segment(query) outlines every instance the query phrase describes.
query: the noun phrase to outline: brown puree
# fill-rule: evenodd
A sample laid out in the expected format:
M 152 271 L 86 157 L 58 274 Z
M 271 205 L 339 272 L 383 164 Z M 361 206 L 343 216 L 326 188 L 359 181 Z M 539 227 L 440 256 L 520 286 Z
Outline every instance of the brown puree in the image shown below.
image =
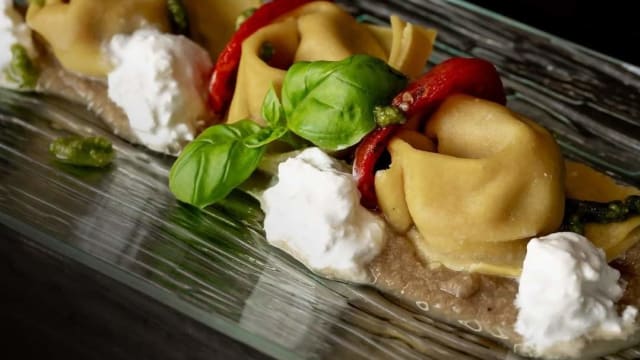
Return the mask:
M 454 271 L 436 264 L 425 264 L 416 252 L 410 239 L 400 236 L 390 237 L 382 252 L 369 266 L 374 279 L 374 285 L 382 291 L 412 303 L 418 308 L 432 316 L 446 322 L 493 338 L 514 349 L 521 341 L 521 337 L 515 331 L 514 327 L 517 316 L 517 311 L 514 302 L 519 287 L 516 279 Z M 636 244 L 621 257 L 612 262 L 612 266 L 620 271 L 623 279 L 627 284 L 625 292 L 618 304 L 620 312 L 626 305 L 640 306 L 640 249 L 640 244 Z
M 136 143 L 137 139 L 129 125 L 129 121 L 125 113 L 114 103 L 109 99 L 108 94 L 107 86 L 105 81 L 93 79 L 75 74 L 62 68 L 50 55 L 43 62 L 36 90 L 43 93 L 58 96 L 70 101 L 85 105 L 90 110 L 97 115 L 108 128 L 112 132 L 128 141 Z

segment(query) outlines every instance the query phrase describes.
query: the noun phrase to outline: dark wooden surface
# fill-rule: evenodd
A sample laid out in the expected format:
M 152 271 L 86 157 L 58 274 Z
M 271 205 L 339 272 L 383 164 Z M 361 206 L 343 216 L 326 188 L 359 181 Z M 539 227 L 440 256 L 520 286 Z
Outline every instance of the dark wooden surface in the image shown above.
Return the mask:
M 640 29 L 638 25 L 636 8 L 637 2 L 633 1 L 611 0 L 604 2 L 600 1 L 568 0 L 467 0 L 481 6 L 534 27 L 627 62 L 640 66 L 640 50 L 637 45 L 640 41 Z

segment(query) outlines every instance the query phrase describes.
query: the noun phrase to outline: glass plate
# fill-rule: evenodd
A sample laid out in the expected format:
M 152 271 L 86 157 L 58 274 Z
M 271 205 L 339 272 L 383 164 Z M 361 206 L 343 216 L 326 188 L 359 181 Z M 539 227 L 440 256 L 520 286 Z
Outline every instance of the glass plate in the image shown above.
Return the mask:
M 79 106 L 55 98 L 1 91 L 0 96 L 0 221 L 57 254 L 70 257 L 144 293 L 213 328 L 277 358 L 402 358 L 517 359 L 510 350 L 463 327 L 430 320 L 415 304 L 404 304 L 367 287 L 358 287 L 319 278 L 285 254 L 266 245 L 261 232 L 261 214 L 251 196 L 236 192 L 223 204 L 200 211 L 177 204 L 167 187 L 167 175 L 172 159 L 129 144 L 109 134 L 95 117 Z M 535 119 L 554 132 L 566 155 L 587 162 L 629 183 L 640 185 L 640 162 L 636 161 L 640 145 L 640 69 L 562 40 L 461 1 L 362 1 L 349 1 L 346 7 L 363 21 L 385 23 L 390 12 L 439 30 L 433 63 L 455 55 L 484 57 L 498 66 L 508 89 L 510 107 Z M 114 165 L 102 171 L 84 171 L 53 163 L 46 150 L 51 139 L 70 133 L 103 135 L 112 138 L 118 155 Z M 640 350 L 628 349 L 615 358 L 638 358 Z

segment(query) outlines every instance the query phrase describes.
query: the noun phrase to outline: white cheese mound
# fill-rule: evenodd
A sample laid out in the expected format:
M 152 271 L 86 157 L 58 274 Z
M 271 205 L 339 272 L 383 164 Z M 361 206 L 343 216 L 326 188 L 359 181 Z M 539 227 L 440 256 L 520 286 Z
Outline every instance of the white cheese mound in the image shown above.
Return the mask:
M 360 205 L 360 193 L 350 172 L 346 172 L 343 165 L 317 148 L 309 148 L 297 156 L 289 159 L 279 165 L 278 172 L 278 183 L 264 192 L 262 200 L 262 207 L 266 215 L 264 225 L 268 242 L 272 245 L 284 250 L 315 272 L 330 278 L 359 283 L 366 283 L 371 281 L 366 265 L 379 254 L 386 241 L 387 231 L 384 220 L 370 212 Z
M 578 234 L 569 232 L 559 232 L 544 237 L 532 239 L 528 244 L 522 272 L 519 282 L 519 291 L 515 303 L 519 311 L 516 324 L 516 331 L 523 336 L 524 350 L 538 356 L 577 356 L 589 340 L 605 340 L 625 338 L 633 331 L 637 309 L 630 306 L 626 307 L 621 316 L 617 313 L 615 303 L 623 294 L 624 288 L 619 282 L 620 274 L 617 270 L 609 266 L 603 250 L 595 247 L 588 239 Z
M 207 84 L 213 65 L 208 53 L 198 45 L 185 37 L 162 33 L 154 29 L 146 28 L 137 31 L 131 35 L 116 35 L 111 39 L 108 48 L 114 68 L 108 75 L 108 95 L 127 115 L 132 129 L 141 143 L 156 151 L 172 154 L 176 154 L 189 142 L 193 140 L 201 123 L 208 116 L 207 99 Z

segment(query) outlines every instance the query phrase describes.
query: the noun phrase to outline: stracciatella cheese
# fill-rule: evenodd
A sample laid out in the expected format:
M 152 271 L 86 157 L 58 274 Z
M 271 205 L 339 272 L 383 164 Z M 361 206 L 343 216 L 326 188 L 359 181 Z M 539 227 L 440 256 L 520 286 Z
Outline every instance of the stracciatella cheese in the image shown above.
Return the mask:
M 623 338 L 633 332 L 637 309 L 629 306 L 619 316 L 614 303 L 622 296 L 624 289 L 619 282 L 620 274 L 617 270 L 609 266 L 603 250 L 597 248 L 586 238 L 578 234 L 569 232 L 558 232 L 544 237 L 532 239 L 528 244 L 522 272 L 519 282 L 519 291 L 515 302 L 519 311 L 515 327 L 517 332 L 523 336 L 525 350 L 535 355 L 554 356 L 576 356 L 584 346 L 587 340 Z
M 265 213 L 264 229 L 269 243 L 289 253 L 316 273 L 336 279 L 360 283 L 366 283 L 371 280 L 366 265 L 378 255 L 385 244 L 387 232 L 384 220 L 370 212 L 360 205 L 360 195 L 353 177 L 340 162 L 332 158 L 317 148 L 310 148 L 280 164 L 278 171 L 278 183 L 265 191 L 262 197 L 262 208 Z
M 195 43 L 185 37 L 162 33 L 154 29 L 141 29 L 130 35 L 115 35 L 108 46 L 115 67 L 108 75 L 108 94 L 110 99 L 125 111 L 131 127 L 140 142 L 153 150 L 176 155 L 189 142 L 193 140 L 199 128 L 209 115 L 206 99 L 208 78 L 212 70 L 213 64 L 207 52 Z
M 36 57 L 37 53 L 33 44 L 31 31 L 25 23 L 22 17 L 13 6 L 13 0 L 0 0 L 0 87 L 16 88 L 16 84 L 9 80 L 6 75 L 6 68 L 10 65 L 12 58 L 11 47 L 16 44 L 23 46 L 32 59 Z

